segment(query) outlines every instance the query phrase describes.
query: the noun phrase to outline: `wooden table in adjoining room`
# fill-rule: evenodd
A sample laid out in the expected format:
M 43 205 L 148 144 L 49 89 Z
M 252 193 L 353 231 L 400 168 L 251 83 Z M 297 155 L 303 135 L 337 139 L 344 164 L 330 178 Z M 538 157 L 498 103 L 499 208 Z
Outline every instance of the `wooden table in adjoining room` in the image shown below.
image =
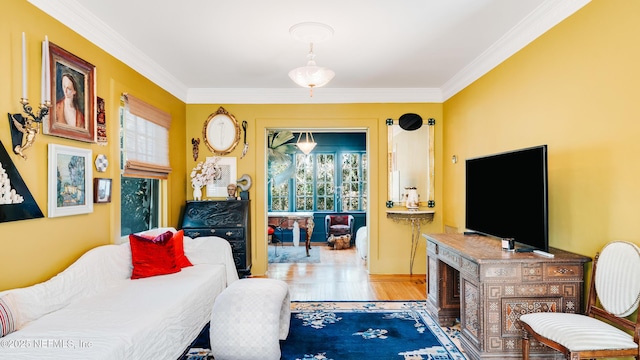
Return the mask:
M 306 253 L 308 257 L 309 255 L 311 237 L 313 233 L 314 225 L 314 213 L 310 212 L 270 212 L 268 215 L 268 225 L 273 225 L 279 228 L 293 230 L 293 222 L 298 222 L 298 224 L 301 229 L 305 229 L 306 236 L 305 243 Z

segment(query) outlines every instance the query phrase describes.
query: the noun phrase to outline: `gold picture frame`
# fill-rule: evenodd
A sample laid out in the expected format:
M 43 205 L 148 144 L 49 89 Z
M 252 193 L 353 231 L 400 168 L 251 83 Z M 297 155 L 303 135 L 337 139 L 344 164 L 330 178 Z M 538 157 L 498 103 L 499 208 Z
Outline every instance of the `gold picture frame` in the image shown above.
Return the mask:
M 95 66 L 52 43 L 49 43 L 49 54 L 51 77 L 51 94 L 52 103 L 49 115 L 43 119 L 43 130 L 44 134 L 56 136 L 80 141 L 96 143 L 96 115 Z
M 215 155 L 222 156 L 226 155 L 232 152 L 238 144 L 240 140 L 240 129 L 236 118 L 222 107 L 220 107 L 216 112 L 210 115 L 204 124 L 203 133 L 204 141 L 206 145 Z

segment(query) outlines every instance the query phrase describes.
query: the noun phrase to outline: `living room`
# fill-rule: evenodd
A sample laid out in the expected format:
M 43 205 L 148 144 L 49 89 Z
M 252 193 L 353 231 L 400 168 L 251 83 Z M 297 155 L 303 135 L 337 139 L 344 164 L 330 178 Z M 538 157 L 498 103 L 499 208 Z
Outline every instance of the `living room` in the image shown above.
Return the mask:
M 170 163 L 173 170 L 165 184 L 163 224 L 177 227 L 185 201 L 193 198 L 188 176 L 196 164 L 191 155 L 191 138 L 200 136 L 204 120 L 221 105 L 239 119 L 248 120 L 250 152 L 237 163 L 237 173 L 252 176 L 251 212 L 256 215 L 266 209 L 264 156 L 258 149 L 266 149 L 266 131 L 275 128 L 357 128 L 367 132 L 369 151 L 369 273 L 374 274 L 409 274 L 410 228 L 387 219 L 385 203 L 387 198 L 386 118 L 414 112 L 438 120 L 435 129 L 435 214 L 433 222 L 422 227 L 422 233 L 441 233 L 446 227 L 462 233 L 465 229 L 464 188 L 464 159 L 542 144 L 549 147 L 549 246 L 592 257 L 609 241 L 626 240 L 640 245 L 636 207 L 640 200 L 640 166 L 638 89 L 640 49 L 637 39 L 640 32 L 640 3 L 622 0 L 594 0 L 460 91 L 440 102 L 411 103 L 333 104 L 237 104 L 227 103 L 187 104 L 25 0 L 3 4 L 5 18 L 0 27 L 1 38 L 0 77 L 6 81 L 0 93 L 0 105 L 7 113 L 19 113 L 21 32 L 27 32 L 30 74 L 39 74 L 40 41 L 46 36 L 54 43 L 91 62 L 98 70 L 96 93 L 106 101 L 108 145 L 88 144 L 39 134 L 25 161 L 10 151 L 11 137 L 6 122 L 0 138 L 37 203 L 45 213 L 45 218 L 0 223 L 0 290 L 31 285 L 46 280 L 65 268 L 86 251 L 100 245 L 113 243 L 120 239 L 118 117 L 121 93 L 131 93 L 172 115 Z M 51 143 L 92 149 L 93 154 L 105 153 L 112 163 L 101 177 L 114 179 L 112 203 L 95 204 L 91 214 L 47 218 L 47 145 Z M 252 216 L 253 275 L 267 272 L 266 216 Z M 426 249 L 423 241 L 417 251 L 414 274 L 426 273 Z M 38 99 L 39 75 L 29 77 L 29 98 Z M 229 156 L 240 158 L 242 149 L 240 145 Z

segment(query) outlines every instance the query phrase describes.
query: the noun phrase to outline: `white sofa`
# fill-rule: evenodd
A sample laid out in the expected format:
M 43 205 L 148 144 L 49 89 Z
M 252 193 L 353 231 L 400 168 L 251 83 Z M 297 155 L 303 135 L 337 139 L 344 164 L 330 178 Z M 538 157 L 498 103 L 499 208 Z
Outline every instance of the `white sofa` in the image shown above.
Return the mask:
M 176 273 L 131 280 L 132 266 L 130 243 L 100 246 L 87 252 L 65 270 L 48 281 L 25 288 L 8 290 L 0 293 L 0 297 L 7 294 L 17 317 L 17 331 L 0 338 L 0 359 L 89 359 L 174 360 L 179 358 L 211 318 L 211 313 L 216 296 L 238 278 L 229 242 L 219 237 L 201 237 L 194 239 L 184 236 L 184 253 L 193 266 L 183 268 Z
M 368 234 L 366 226 L 362 226 L 357 230 L 356 235 L 355 241 L 357 252 L 361 259 L 366 260 L 368 252 Z

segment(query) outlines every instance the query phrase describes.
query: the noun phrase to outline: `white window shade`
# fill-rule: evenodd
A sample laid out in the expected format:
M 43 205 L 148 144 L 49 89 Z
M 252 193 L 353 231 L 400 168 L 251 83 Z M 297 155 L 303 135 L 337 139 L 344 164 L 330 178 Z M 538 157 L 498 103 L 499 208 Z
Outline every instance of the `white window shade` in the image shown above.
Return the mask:
M 171 171 L 169 160 L 169 129 L 171 122 L 171 116 L 167 113 L 160 110 L 130 95 L 124 94 L 125 107 L 123 125 L 123 132 L 123 172 L 124 176 L 146 177 L 166 179 Z

